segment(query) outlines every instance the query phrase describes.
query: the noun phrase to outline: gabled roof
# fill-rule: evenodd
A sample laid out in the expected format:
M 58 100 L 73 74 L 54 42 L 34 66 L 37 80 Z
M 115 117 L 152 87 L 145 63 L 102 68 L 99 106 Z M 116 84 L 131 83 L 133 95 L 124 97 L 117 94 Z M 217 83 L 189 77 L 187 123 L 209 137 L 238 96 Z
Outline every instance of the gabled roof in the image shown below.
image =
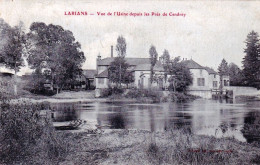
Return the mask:
M 200 65 L 191 59 L 192 60 L 184 60 L 180 62 L 185 65 L 187 68 L 192 69 L 206 69 Z
M 213 69 L 208 67 L 204 67 L 208 72 L 210 74 L 219 74 Z
M 86 69 L 88 70 L 83 70 L 83 75 L 87 78 L 94 78 L 95 74 L 96 74 L 96 70 L 90 69 Z
M 150 62 L 150 58 L 125 58 L 126 62 L 130 65 L 134 65 L 145 64 L 149 64 Z M 115 57 L 107 57 L 109 58 L 105 58 L 97 61 L 97 65 L 101 65 L 106 66 L 110 65 L 111 62 L 114 61 Z
M 140 64 L 136 66 L 133 70 L 136 71 L 150 71 L 151 69 L 151 64 L 150 63 L 148 64 Z M 158 60 L 153 69 L 155 71 L 164 71 L 162 64 L 161 64 Z
M 97 75 L 96 78 L 107 78 L 108 76 L 108 70 L 106 68 L 106 70 Z

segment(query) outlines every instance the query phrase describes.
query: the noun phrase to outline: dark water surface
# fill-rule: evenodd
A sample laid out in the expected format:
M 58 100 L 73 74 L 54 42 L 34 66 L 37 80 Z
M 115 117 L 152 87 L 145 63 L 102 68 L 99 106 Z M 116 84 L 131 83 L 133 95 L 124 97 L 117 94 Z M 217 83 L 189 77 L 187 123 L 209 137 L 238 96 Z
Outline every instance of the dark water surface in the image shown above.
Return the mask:
M 145 129 L 146 130 L 157 131 L 168 130 L 176 127 L 190 127 L 195 134 L 208 135 L 212 135 L 218 137 L 233 137 L 241 141 L 247 141 L 251 138 L 250 134 L 241 131 L 245 124 L 250 125 L 260 124 L 260 101 L 251 101 L 233 100 L 229 101 L 225 100 L 212 100 L 200 99 L 192 102 L 182 103 L 170 103 L 148 104 L 139 104 L 119 102 L 114 103 L 104 102 L 92 102 L 70 103 L 51 103 L 51 109 L 55 110 L 55 116 L 54 121 L 58 122 L 73 121 L 80 119 L 83 120 L 95 122 L 99 125 L 109 128 Z

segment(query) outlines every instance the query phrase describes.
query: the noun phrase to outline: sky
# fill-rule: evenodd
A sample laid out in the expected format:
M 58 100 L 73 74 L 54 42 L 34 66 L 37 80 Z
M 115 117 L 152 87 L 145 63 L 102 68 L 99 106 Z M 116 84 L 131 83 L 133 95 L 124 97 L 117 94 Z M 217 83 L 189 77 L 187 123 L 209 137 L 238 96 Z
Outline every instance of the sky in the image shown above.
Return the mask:
M 253 30 L 260 33 L 260 2 L 254 1 L 163 1 L 154 0 L 152 1 L 146 0 L 141 2 L 137 1 L 97 1 L 99 2 L 84 0 L 69 1 L 55 0 L 37 1 L 27 0 L 0 0 L 0 18 L 4 19 L 9 25 L 13 26 L 17 25 L 21 20 L 24 23 L 27 33 L 32 22 L 43 22 L 47 24 L 59 25 L 73 33 L 76 40 L 81 43 L 82 49 L 86 57 L 86 61 L 83 65 L 83 69 L 95 69 L 96 65 L 96 58 L 99 53 L 102 58 L 110 57 L 111 44 L 115 48 L 117 37 L 121 34 L 126 40 L 127 46 L 126 57 L 138 57 L 149 58 L 149 49 L 151 45 L 155 46 L 159 56 L 163 54 L 164 49 L 168 50 L 172 58 L 179 56 L 182 58 L 192 59 L 202 65 L 211 67 L 216 69 L 224 57 L 228 63 L 232 62 L 241 67 L 241 62 L 244 56 L 245 41 L 249 32 Z M 136 13 L 161 13 L 161 16 L 114 16 L 113 12 Z M 186 13 L 185 17 L 181 16 L 162 16 L 163 12 L 168 13 Z M 64 15 L 71 11 L 87 12 L 89 15 Z M 96 12 L 102 12 L 106 14 L 111 11 L 112 15 L 98 16 Z M 21 75 L 29 71 L 28 67 L 24 67 L 19 74 Z M 117 53 L 114 48 L 114 57 Z

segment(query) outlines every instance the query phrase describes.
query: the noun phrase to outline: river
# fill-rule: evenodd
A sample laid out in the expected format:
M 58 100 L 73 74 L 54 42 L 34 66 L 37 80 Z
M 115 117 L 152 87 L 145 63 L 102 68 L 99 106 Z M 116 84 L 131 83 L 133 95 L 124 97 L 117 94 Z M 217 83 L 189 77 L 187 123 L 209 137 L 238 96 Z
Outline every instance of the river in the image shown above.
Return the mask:
M 112 128 L 115 129 L 138 129 L 154 131 L 160 131 L 169 130 L 178 127 L 186 127 L 191 128 L 192 132 L 199 135 L 211 135 L 217 137 L 233 137 L 240 141 L 250 141 L 251 137 L 241 131 L 245 124 L 260 124 L 260 101 L 225 100 L 215 100 L 199 99 L 191 102 L 181 103 L 170 103 L 148 104 L 140 104 L 121 102 L 89 102 L 67 103 L 51 103 L 51 109 L 55 110 L 54 122 L 59 122 L 74 121 L 78 119 L 88 121 L 96 122 L 98 125 L 103 126 L 108 129 Z

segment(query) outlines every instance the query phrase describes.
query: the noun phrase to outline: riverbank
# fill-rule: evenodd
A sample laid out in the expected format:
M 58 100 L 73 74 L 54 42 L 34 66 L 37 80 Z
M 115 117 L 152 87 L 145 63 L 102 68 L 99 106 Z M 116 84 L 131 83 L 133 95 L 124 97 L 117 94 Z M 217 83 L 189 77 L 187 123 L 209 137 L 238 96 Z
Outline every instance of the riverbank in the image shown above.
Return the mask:
M 139 89 L 130 89 L 124 90 L 120 89 L 107 89 L 111 91 L 107 92 L 103 92 L 107 94 L 103 96 L 106 98 L 108 98 L 108 100 L 115 101 L 123 101 L 141 103 L 152 103 L 171 102 L 181 102 L 192 101 L 201 97 L 183 93 L 185 92 L 181 92 L 163 91 L 159 90 Z
M 64 91 L 58 94 L 51 96 L 38 95 L 36 94 L 28 93 L 21 95 L 20 95 L 13 100 L 18 100 L 34 102 L 34 103 L 43 102 L 57 103 L 64 102 L 87 102 L 96 101 L 105 102 L 108 100 L 105 98 L 95 98 L 94 96 L 94 92 L 93 90 L 91 91 Z
M 178 130 L 152 133 L 148 131 L 140 130 L 112 130 L 105 133 L 92 136 L 86 133 L 82 132 L 73 133 L 67 132 L 64 140 L 69 142 L 69 149 L 68 154 L 60 164 L 102 164 L 106 165 L 111 164 L 118 164 L 122 165 L 127 164 L 145 164 L 147 165 L 162 164 L 237 164 L 243 163 L 244 164 L 255 164 L 260 163 L 260 149 L 250 144 L 237 141 L 234 139 L 228 139 L 224 138 L 218 139 L 213 137 L 193 135 L 188 130 L 182 129 Z

